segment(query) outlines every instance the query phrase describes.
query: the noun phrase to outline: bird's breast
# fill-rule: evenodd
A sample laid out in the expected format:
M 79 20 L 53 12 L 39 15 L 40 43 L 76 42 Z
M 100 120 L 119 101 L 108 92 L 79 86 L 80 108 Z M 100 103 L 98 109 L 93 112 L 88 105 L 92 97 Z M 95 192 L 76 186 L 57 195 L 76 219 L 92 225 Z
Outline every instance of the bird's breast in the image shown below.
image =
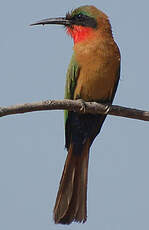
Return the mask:
M 113 92 L 113 90 L 118 78 L 118 71 L 120 63 L 120 59 L 119 52 L 118 48 L 110 45 L 110 47 L 109 45 L 110 50 L 105 48 L 104 46 L 99 49 L 100 48 L 95 47 L 95 49 L 86 50 L 83 52 L 78 52 L 76 56 L 76 59 L 80 66 L 80 72 L 78 77 L 76 86 L 74 94 L 74 99 L 79 98 L 81 98 L 86 101 L 99 101 L 111 99 Z

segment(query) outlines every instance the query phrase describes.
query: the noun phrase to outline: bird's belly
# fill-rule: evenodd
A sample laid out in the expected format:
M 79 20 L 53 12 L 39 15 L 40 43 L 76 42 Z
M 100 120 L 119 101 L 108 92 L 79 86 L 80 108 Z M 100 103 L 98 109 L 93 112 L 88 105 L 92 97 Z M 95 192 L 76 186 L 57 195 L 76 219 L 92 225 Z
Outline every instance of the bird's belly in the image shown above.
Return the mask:
M 105 67 L 104 65 L 102 69 L 100 65 L 100 67 L 99 69 L 95 68 L 96 69 L 90 68 L 85 67 L 87 68 L 81 70 L 79 76 L 74 94 L 74 99 L 79 98 L 81 98 L 86 101 L 89 101 L 110 100 L 112 96 L 113 90 L 117 80 L 117 64 L 116 66 L 111 64 Z

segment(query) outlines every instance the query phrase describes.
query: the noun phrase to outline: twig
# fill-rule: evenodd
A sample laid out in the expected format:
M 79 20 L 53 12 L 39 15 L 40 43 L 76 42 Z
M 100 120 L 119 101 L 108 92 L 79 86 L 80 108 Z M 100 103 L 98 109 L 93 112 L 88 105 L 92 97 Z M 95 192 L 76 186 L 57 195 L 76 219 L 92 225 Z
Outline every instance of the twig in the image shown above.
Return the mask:
M 70 111 L 81 112 L 82 104 L 80 100 L 68 100 L 64 99 L 66 100 L 51 100 L 41 101 L 33 103 L 27 103 L 18 105 L 14 105 L 6 107 L 0 107 L 0 117 L 1 117 L 14 114 L 18 114 L 36 111 L 53 110 L 65 110 L 65 109 Z M 149 111 L 145 111 L 129 108 L 124 107 L 115 105 L 99 104 L 101 103 L 91 102 L 85 102 L 86 107 L 85 108 L 85 113 L 100 114 L 107 114 L 124 117 L 141 120 L 148 121 L 149 121 Z

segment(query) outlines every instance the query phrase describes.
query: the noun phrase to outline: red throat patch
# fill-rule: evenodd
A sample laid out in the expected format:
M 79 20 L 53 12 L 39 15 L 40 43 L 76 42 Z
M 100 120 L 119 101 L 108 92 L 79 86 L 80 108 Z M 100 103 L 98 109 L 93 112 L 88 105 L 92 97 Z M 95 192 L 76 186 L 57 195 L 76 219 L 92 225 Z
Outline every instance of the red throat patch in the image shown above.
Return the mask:
M 67 27 L 67 31 L 68 35 L 70 35 L 73 39 L 75 44 L 76 43 L 80 42 L 82 41 L 94 34 L 93 31 L 93 29 L 89 27 L 86 27 L 74 25 L 75 26 L 69 27 Z

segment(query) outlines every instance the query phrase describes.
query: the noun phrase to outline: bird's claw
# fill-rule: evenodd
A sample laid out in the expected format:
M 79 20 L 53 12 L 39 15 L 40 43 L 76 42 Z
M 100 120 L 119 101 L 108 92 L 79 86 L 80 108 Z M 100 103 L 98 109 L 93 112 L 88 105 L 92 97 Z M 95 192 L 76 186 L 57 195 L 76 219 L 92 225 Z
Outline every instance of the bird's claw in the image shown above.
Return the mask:
M 78 99 L 78 100 L 81 104 L 80 112 L 81 112 L 85 113 L 86 111 L 86 104 L 84 100 L 82 99 Z
M 108 105 L 106 105 L 104 113 L 106 116 L 108 114 L 110 110 L 110 106 Z

